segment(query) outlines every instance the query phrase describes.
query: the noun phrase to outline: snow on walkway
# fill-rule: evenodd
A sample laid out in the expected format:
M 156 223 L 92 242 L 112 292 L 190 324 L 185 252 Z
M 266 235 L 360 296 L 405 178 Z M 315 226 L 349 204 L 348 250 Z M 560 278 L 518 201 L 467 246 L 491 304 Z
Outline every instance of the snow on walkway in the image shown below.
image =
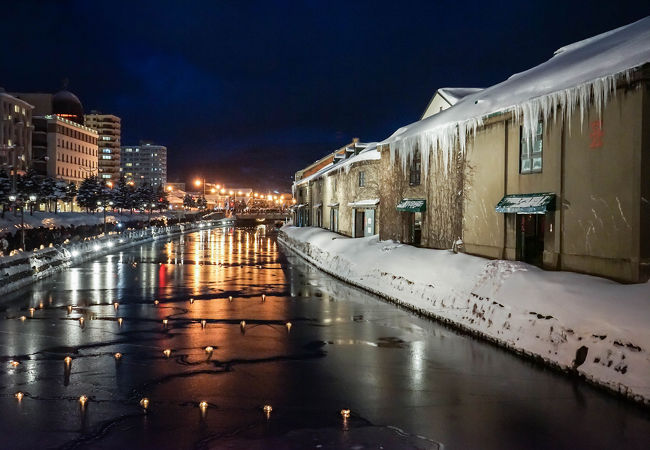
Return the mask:
M 547 271 L 516 261 L 492 260 L 444 250 L 423 249 L 388 241 L 379 241 L 377 236 L 352 239 L 319 228 L 286 226 L 281 229 L 280 241 L 320 268 L 344 280 L 431 316 L 478 334 L 521 353 L 541 358 L 547 363 L 569 370 L 575 370 L 589 380 L 645 404 L 650 404 L 650 283 L 625 285 L 601 278 L 576 273 Z

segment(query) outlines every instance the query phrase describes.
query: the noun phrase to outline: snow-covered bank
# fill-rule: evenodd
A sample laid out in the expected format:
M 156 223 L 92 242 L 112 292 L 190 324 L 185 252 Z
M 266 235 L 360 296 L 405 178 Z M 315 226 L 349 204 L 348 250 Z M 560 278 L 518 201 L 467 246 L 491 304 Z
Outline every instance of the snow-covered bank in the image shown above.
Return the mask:
M 0 257 L 0 296 L 21 288 L 38 280 L 49 276 L 74 264 L 80 263 L 115 251 L 124 248 L 152 240 L 170 237 L 177 234 L 193 231 L 206 227 L 216 226 L 217 222 L 200 222 L 180 224 L 164 227 L 151 227 L 144 229 L 121 232 L 55 247 L 49 247 L 34 251 L 20 252 L 10 256 Z
M 100 212 L 93 213 L 77 212 L 66 212 L 52 213 L 36 211 L 32 215 L 26 212 L 24 216 L 25 229 L 43 227 L 48 228 L 87 225 L 98 225 L 104 223 L 104 215 Z M 178 215 L 170 212 L 162 213 L 154 213 L 150 215 L 146 213 L 137 213 L 132 214 L 128 213 L 107 212 L 106 217 L 106 223 L 112 223 L 138 221 L 160 220 L 162 219 L 175 217 Z M 21 218 L 20 214 L 15 215 L 11 212 L 5 212 L 5 217 L 0 219 L 0 236 L 7 232 L 14 233 L 20 230 Z
M 422 249 L 389 241 L 379 241 L 377 236 L 352 239 L 318 228 L 285 226 L 280 231 L 279 241 L 321 269 L 346 281 L 425 314 L 480 335 L 520 353 L 539 358 L 549 364 L 581 374 L 588 380 L 622 394 L 650 406 L 650 284 L 624 285 L 605 279 L 568 272 L 549 272 L 521 262 L 486 259 L 444 250 Z

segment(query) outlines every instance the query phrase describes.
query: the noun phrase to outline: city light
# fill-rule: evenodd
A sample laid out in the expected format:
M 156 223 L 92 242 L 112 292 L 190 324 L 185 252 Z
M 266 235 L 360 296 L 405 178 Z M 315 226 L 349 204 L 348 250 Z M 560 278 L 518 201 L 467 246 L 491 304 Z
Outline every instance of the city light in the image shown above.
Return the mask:
M 14 396 L 19 402 L 23 399 L 24 395 L 22 392 L 16 392 L 14 395 Z
M 81 406 L 84 407 L 88 400 L 88 397 L 85 395 L 81 395 L 78 400 Z
M 201 186 L 202 182 L 200 179 L 196 179 L 194 183 L 196 184 L 194 185 L 198 187 Z
M 122 354 L 120 352 L 116 352 L 114 355 L 114 357 L 116 360 L 120 360 L 122 358 Z
M 171 354 L 171 349 L 166 349 L 162 351 L 164 352 L 163 353 L 166 358 L 169 358 Z
M 140 405 L 143 409 L 147 410 L 150 402 L 148 398 L 142 398 L 140 401 Z

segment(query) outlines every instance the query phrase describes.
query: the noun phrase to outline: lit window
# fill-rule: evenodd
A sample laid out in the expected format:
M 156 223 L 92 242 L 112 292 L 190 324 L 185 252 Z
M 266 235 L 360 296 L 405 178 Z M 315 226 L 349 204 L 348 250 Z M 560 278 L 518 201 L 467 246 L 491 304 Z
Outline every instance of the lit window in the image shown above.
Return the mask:
M 520 154 L 520 174 L 537 173 L 542 172 L 542 161 L 543 139 L 543 123 L 539 121 L 534 136 L 530 139 L 523 135 L 523 128 L 521 129 Z
M 111 137 L 107 136 L 102 136 L 102 140 L 106 141 L 110 141 L 111 139 Z
M 102 159 L 105 160 L 110 160 L 112 159 L 112 155 L 102 155 Z
M 411 186 L 415 186 L 420 185 L 421 175 L 421 155 L 419 149 L 415 149 L 410 167 L 410 176 L 409 183 Z

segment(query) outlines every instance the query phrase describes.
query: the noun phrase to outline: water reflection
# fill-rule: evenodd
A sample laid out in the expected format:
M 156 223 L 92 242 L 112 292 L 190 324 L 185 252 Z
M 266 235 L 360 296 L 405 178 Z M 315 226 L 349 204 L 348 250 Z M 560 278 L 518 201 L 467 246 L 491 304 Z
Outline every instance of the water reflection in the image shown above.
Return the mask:
M 530 447 L 530 435 L 535 437 L 537 447 L 567 447 L 578 440 L 590 448 L 608 448 L 614 436 L 619 446 L 632 448 L 650 433 L 650 420 L 613 399 L 539 368 L 502 351 L 405 312 L 319 272 L 293 256 L 283 257 L 273 236 L 264 228 L 204 230 L 167 241 L 158 241 L 134 247 L 66 271 L 8 298 L 7 320 L 0 321 L 0 358 L 21 360 L 20 366 L 0 373 L 0 402 L 5 410 L 0 432 L 12 448 L 54 447 L 86 437 L 98 448 L 112 448 L 143 441 L 146 447 L 227 446 L 220 436 L 232 435 L 239 439 L 270 438 L 282 448 L 287 430 L 319 430 L 291 435 L 305 437 L 293 447 L 313 447 L 310 436 L 323 436 L 323 441 L 351 447 L 350 435 L 367 428 L 367 436 L 383 436 L 395 448 L 404 448 L 416 434 L 430 438 L 416 447 L 437 448 L 437 441 L 456 448 Z M 18 412 L 14 395 L 16 391 L 27 392 Z M 61 376 L 61 360 L 71 354 L 73 361 Z M 82 394 L 90 398 L 82 412 L 77 401 Z M 273 414 L 260 414 L 264 405 L 273 405 Z M 197 414 L 197 407 L 204 400 L 207 414 Z M 349 407 L 352 413 L 342 419 L 340 411 Z M 260 447 L 239 442 L 234 448 Z M 146 419 L 141 399 L 148 398 Z M 366 448 L 379 442 L 367 439 Z M 36 308 L 31 319 L 28 307 Z

